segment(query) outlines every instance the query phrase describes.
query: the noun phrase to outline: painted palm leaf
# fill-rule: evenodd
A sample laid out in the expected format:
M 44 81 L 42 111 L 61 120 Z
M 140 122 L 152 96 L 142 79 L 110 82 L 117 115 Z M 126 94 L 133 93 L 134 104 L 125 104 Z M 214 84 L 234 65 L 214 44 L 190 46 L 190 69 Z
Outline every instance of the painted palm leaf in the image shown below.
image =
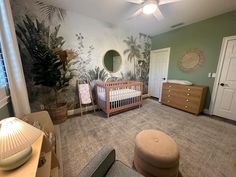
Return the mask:
M 87 80 L 91 82 L 91 81 L 98 80 L 106 81 L 109 77 L 109 74 L 105 71 L 104 67 L 102 70 L 98 67 L 96 67 L 96 68 L 89 71 L 87 76 Z
M 51 5 L 47 4 L 44 2 L 38 0 L 35 2 L 40 8 L 41 13 L 46 17 L 44 18 L 48 19 L 51 23 L 52 21 L 54 16 L 55 16 L 61 21 L 65 20 L 64 19 L 64 15 L 65 17 L 66 12 L 65 10 Z
M 134 75 L 135 73 L 135 60 L 139 59 L 141 58 L 141 54 L 140 49 L 141 51 L 141 45 L 137 44 L 137 42 L 136 38 L 135 38 L 132 36 L 128 37 L 127 37 L 126 41 L 125 39 L 124 41 L 128 47 L 125 51 L 124 49 L 124 53 L 125 55 L 128 54 L 127 60 L 134 63 Z

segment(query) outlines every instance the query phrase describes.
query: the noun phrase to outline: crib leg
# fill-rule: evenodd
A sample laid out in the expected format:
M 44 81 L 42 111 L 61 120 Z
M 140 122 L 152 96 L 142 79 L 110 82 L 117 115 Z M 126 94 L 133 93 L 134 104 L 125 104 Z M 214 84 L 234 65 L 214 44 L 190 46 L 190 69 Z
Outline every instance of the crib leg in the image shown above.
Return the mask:
M 107 113 L 107 118 L 109 118 L 109 113 Z
M 94 112 L 95 113 L 96 112 L 95 107 L 94 101 L 92 99 L 92 104 Z M 99 107 L 99 106 L 98 105 L 98 107 Z
M 83 116 L 83 110 L 82 106 L 80 107 L 81 117 Z

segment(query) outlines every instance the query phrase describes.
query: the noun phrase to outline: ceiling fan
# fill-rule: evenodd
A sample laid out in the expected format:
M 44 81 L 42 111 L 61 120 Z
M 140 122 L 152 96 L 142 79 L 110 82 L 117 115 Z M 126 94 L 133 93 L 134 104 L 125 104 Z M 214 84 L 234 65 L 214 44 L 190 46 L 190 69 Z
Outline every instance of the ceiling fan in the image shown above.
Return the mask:
M 148 15 L 152 15 L 158 20 L 162 20 L 164 17 L 159 7 L 162 5 L 168 4 L 180 1 L 182 0 L 125 0 L 130 3 L 139 4 L 140 6 L 140 8 L 134 13 L 133 13 L 129 19 L 131 19 L 137 16 L 138 16 L 143 13 L 144 14 Z

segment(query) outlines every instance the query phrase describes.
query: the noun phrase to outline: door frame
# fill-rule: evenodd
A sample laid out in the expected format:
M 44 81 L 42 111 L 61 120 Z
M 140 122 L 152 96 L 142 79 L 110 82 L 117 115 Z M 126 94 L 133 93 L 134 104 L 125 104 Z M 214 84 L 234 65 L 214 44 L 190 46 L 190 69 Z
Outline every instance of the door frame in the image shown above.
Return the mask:
M 168 48 L 163 48 L 159 49 L 151 50 L 150 59 L 151 61 L 151 57 L 152 53 L 156 53 L 166 51 L 168 52 L 168 57 L 167 66 L 168 64 L 167 69 L 166 80 L 168 80 L 169 65 L 170 57 L 170 53 L 171 47 L 166 47 Z M 162 89 L 161 91 L 159 101 L 160 102 L 161 101 Z M 150 65 L 149 68 L 150 69 Z M 149 71 L 150 74 L 150 70 Z
M 213 87 L 213 91 L 212 92 L 210 105 L 209 110 L 209 114 L 212 115 L 214 114 L 215 105 L 217 93 L 218 92 L 219 84 L 218 84 L 220 80 L 221 75 L 223 67 L 225 54 L 226 53 L 227 45 L 230 40 L 236 40 L 236 35 L 233 36 L 225 37 L 224 36 L 221 48 L 221 50 L 218 63 L 217 67 L 216 76 Z

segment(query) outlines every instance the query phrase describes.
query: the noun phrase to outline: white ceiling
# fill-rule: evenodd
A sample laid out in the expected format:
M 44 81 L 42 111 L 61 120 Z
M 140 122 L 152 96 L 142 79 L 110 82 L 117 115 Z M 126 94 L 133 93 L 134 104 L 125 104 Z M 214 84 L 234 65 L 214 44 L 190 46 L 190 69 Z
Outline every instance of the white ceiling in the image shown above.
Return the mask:
M 130 20 L 127 20 L 133 12 L 137 10 L 139 6 L 137 5 L 128 3 L 124 0 L 43 0 L 48 3 L 61 8 L 77 12 L 86 16 L 92 17 L 115 26 L 148 34 L 152 36 L 158 34 L 172 30 L 171 26 L 182 22 L 186 25 L 194 23 L 208 18 L 228 12 L 236 9 L 236 0 L 183 0 L 179 2 L 165 5 L 161 6 L 160 8 L 165 18 L 161 21 L 157 21 L 154 17 L 150 16 L 141 15 Z

